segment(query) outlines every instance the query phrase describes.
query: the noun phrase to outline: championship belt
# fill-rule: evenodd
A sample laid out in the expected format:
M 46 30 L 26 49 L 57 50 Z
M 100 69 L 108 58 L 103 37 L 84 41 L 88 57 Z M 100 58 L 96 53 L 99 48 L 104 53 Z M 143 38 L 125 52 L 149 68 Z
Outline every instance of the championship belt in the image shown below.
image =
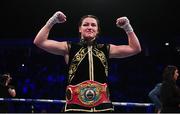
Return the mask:
M 93 107 L 98 105 L 102 103 L 108 103 L 110 102 L 109 98 L 109 94 L 107 89 L 107 85 L 106 83 L 102 84 L 98 82 L 89 80 L 87 81 L 85 81 L 76 85 L 68 85 L 66 91 L 66 100 L 67 104 L 76 104 L 87 107 Z

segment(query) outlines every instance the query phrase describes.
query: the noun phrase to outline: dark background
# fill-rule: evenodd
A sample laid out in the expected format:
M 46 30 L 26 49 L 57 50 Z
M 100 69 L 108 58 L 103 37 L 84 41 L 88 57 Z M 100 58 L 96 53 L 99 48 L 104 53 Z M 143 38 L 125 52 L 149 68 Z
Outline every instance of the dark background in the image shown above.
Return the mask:
M 102 36 L 118 37 L 122 36 L 118 34 L 119 30 L 115 27 L 115 21 L 118 17 L 123 16 L 127 16 L 130 20 L 135 30 L 139 36 L 145 35 L 149 37 L 143 39 L 148 39 L 152 41 L 152 42 L 156 42 L 160 40 L 165 41 L 179 35 L 178 28 L 180 23 L 179 22 L 180 17 L 178 12 L 180 8 L 178 8 L 179 4 L 177 0 L 150 0 L 152 1 L 146 0 L 134 0 L 136 1 L 128 0 L 90 0 L 92 1 L 78 0 L 74 1 L 70 0 L 51 0 L 53 1 L 45 0 L 25 0 L 27 1 L 20 0 L 16 1 L 12 0 L 3 0 L 1 4 L 1 36 L 3 38 L 23 38 L 21 39 L 30 38 L 34 38 L 34 37 L 38 31 L 45 23 L 55 12 L 59 10 L 63 12 L 67 17 L 67 23 L 60 25 L 59 29 L 54 32 L 56 37 L 63 37 L 61 36 L 70 37 L 77 37 L 77 24 L 81 16 L 88 14 L 92 14 L 97 16 L 100 18 L 102 27 Z
M 111 84 L 111 88 L 112 92 L 111 96 L 113 101 L 126 102 L 151 102 L 147 96 L 149 91 L 159 82 L 161 82 L 161 74 L 164 67 L 169 64 L 173 64 L 180 67 L 180 35 L 179 31 L 180 21 L 179 23 L 180 17 L 179 11 L 180 11 L 178 0 L 100 0 L 15 0 L 2 0 L 0 6 L 0 74 L 10 72 L 13 78 L 12 84 L 17 88 L 17 98 L 61 99 L 64 99 L 64 94 L 66 83 L 66 65 L 62 56 L 58 56 L 50 54 L 40 49 L 33 45 L 33 40 L 40 29 L 55 12 L 59 10 L 63 12 L 67 17 L 67 21 L 62 24 L 58 24 L 54 26 L 50 34 L 50 39 L 74 41 L 78 41 L 78 23 L 80 18 L 84 15 L 91 14 L 95 15 L 100 19 L 101 31 L 99 42 L 119 44 L 126 44 L 127 40 L 125 32 L 121 29 L 116 27 L 115 23 L 117 18 L 122 16 L 126 16 L 129 18 L 130 22 L 140 41 L 142 48 L 142 52 L 139 54 L 128 58 L 120 59 L 111 59 L 109 80 Z M 56 110 L 46 104 L 45 106 L 49 112 L 55 111 Z M 23 108 L 19 106 L 19 112 Z M 36 105 L 38 106 L 42 108 L 42 105 Z M 165 43 L 169 43 L 169 45 L 165 45 Z

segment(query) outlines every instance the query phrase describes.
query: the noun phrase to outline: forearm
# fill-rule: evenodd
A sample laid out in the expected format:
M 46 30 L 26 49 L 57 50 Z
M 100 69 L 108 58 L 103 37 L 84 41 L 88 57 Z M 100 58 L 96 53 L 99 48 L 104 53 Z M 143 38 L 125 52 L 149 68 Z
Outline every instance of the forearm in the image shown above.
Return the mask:
M 141 51 L 141 48 L 140 43 L 135 33 L 133 32 L 129 32 L 127 33 L 128 39 L 128 45 L 137 53 Z
M 58 11 L 46 22 L 46 23 L 40 31 L 39 31 L 34 40 L 34 44 L 36 44 L 38 46 L 43 47 L 44 44 L 45 46 L 45 41 L 47 41 L 49 34 L 50 31 L 53 26 L 57 23 L 62 23 L 66 21 L 66 17 L 62 12 Z
M 161 108 L 161 103 L 158 97 L 156 96 L 149 96 L 150 98 L 153 102 L 157 108 Z
M 128 45 L 131 49 L 131 51 L 132 49 L 134 53 L 137 53 L 141 51 L 141 47 L 138 39 L 130 23 L 128 18 L 126 17 L 120 17 L 122 18 L 118 18 L 116 24 L 117 26 L 123 29 L 124 29 L 124 30 L 126 33 L 128 37 Z
M 66 17 L 62 12 L 58 11 L 46 22 L 46 23 L 41 29 L 36 36 L 34 40 L 34 44 L 40 48 L 50 53 L 58 55 L 63 55 L 63 56 L 68 53 L 67 43 L 65 42 L 61 42 L 54 40 L 52 40 L 48 39 L 50 31 L 53 26 L 54 25 L 58 23 L 62 23 L 66 21 Z
M 38 45 L 37 46 L 42 44 L 42 43 L 48 39 L 49 33 L 52 27 L 53 26 L 48 26 L 47 24 L 39 31 L 34 40 L 34 44 Z

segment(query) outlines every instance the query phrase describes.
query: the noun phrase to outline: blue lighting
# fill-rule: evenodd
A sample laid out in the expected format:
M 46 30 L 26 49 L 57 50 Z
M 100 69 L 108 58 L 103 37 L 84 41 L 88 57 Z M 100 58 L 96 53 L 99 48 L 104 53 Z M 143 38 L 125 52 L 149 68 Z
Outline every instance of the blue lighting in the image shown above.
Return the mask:
M 65 76 L 63 75 L 59 76 L 58 77 L 58 81 L 60 82 L 64 82 L 65 80 Z
M 52 76 L 53 75 L 48 75 L 48 79 L 47 77 L 48 81 L 49 82 L 53 82 L 54 80 Z
M 24 86 L 23 88 L 23 92 L 25 95 L 28 91 L 27 86 Z

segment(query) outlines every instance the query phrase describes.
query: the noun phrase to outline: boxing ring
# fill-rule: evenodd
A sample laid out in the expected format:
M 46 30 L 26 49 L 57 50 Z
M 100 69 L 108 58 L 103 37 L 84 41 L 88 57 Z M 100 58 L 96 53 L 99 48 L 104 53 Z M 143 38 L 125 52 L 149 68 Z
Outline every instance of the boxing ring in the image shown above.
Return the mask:
M 61 105 L 59 104 L 63 105 L 62 104 L 64 105 L 66 101 L 64 100 L 48 99 L 32 99 L 16 98 L 0 98 L 0 102 L 7 102 L 11 104 L 12 103 L 26 103 L 24 104 L 29 103 L 30 105 L 31 113 L 35 112 L 35 110 L 36 110 L 34 105 L 37 103 L 48 103 L 49 105 L 54 104 Z M 153 112 L 154 106 L 154 104 L 152 103 L 142 103 L 126 102 L 112 102 L 112 104 L 116 107 L 124 107 L 124 111 L 125 109 L 128 113 L 128 110 L 131 110 L 128 108 L 136 107 L 136 108 L 140 107 L 145 109 L 144 112 Z

